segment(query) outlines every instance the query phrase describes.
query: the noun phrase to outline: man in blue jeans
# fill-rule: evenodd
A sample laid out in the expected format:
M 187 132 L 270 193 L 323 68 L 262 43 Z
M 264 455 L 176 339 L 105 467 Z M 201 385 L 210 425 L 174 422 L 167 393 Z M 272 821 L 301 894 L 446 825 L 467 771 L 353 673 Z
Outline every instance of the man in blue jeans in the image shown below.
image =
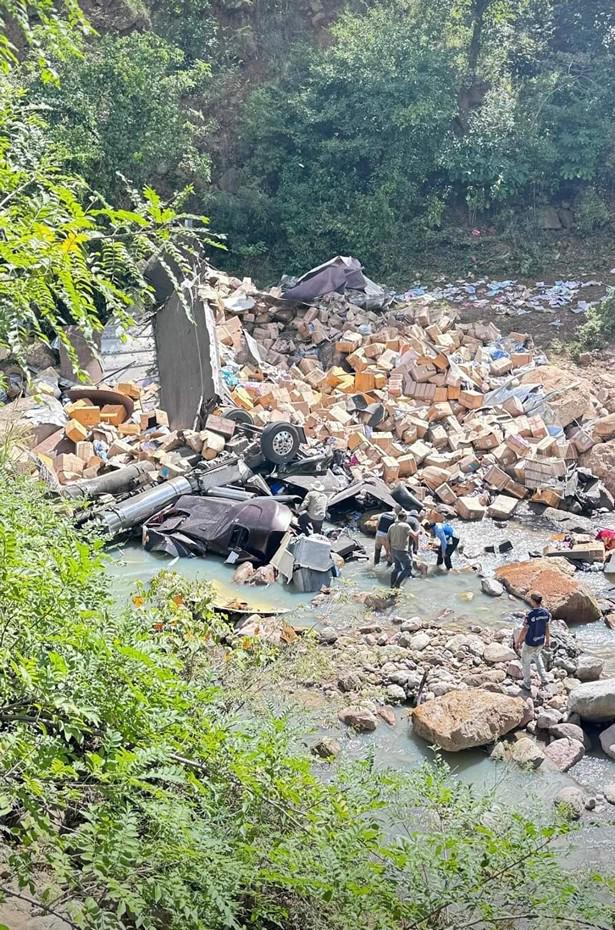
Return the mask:
M 452 567 L 452 556 L 458 546 L 460 541 L 451 524 L 447 523 L 428 522 L 424 526 L 439 543 L 437 563 L 438 567 L 444 564 L 448 572 Z
M 399 510 L 396 521 L 388 530 L 388 540 L 393 566 L 391 578 L 391 587 L 399 588 L 405 579 L 412 576 L 412 558 L 410 552 L 411 544 L 417 534 L 408 523 L 406 511 Z

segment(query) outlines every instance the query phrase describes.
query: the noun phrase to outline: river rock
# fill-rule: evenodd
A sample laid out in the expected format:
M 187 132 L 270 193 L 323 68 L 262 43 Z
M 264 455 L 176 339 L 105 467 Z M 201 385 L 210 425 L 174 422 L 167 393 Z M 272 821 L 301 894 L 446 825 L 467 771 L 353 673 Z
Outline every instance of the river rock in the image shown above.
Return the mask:
M 255 568 L 248 560 L 239 565 L 236 569 L 233 575 L 233 582 L 237 584 L 245 584 L 251 581 L 255 573 Z
M 545 748 L 545 756 L 562 772 L 566 772 L 584 756 L 585 750 L 583 743 L 566 738 L 562 738 L 554 741 Z
M 601 479 L 604 485 L 611 494 L 615 494 L 615 440 L 611 440 L 606 442 L 595 445 L 592 449 L 581 457 L 580 462 L 582 466 L 590 469 L 597 477 Z
M 371 732 L 375 730 L 377 726 L 377 720 L 375 715 L 369 709 L 359 706 L 352 706 L 341 710 L 338 716 L 343 723 L 353 728 L 358 732 Z
M 590 682 L 598 680 L 602 674 L 604 663 L 600 658 L 588 655 L 581 655 L 578 660 L 575 672 L 576 677 L 582 682 Z
M 571 819 L 579 820 L 585 808 L 585 797 L 584 793 L 581 789 L 574 786 L 566 786 L 559 791 L 554 802 L 556 806 L 563 807 L 565 811 Z
M 503 595 L 505 590 L 502 584 L 497 580 L 490 578 L 483 578 L 481 584 L 482 591 L 489 596 L 495 597 L 499 597 Z
M 267 564 L 268 565 L 259 566 L 254 573 L 250 582 L 255 585 L 267 585 L 275 583 L 276 579 L 275 569 L 273 565 Z
M 341 692 L 350 692 L 360 690 L 363 683 L 361 677 L 356 673 L 349 673 L 338 677 L 338 687 Z
M 313 754 L 325 759 L 330 759 L 336 757 L 341 751 L 341 746 L 339 742 L 332 737 L 324 736 L 317 743 L 312 746 L 311 750 Z
M 423 625 L 423 621 L 418 617 L 413 617 L 402 621 L 400 629 L 403 632 L 416 632 L 421 629 Z
M 385 696 L 388 703 L 395 704 L 400 704 L 406 702 L 406 692 L 402 686 L 395 684 L 390 684 L 385 691 Z
M 391 707 L 382 705 L 378 707 L 377 712 L 378 716 L 386 722 L 389 726 L 393 727 L 396 725 L 397 721 L 395 713 Z
M 541 748 L 535 741 L 528 737 L 522 737 L 511 745 L 508 755 L 509 759 L 521 766 L 536 769 L 542 764 L 545 758 L 545 754 Z
M 577 741 L 583 743 L 588 748 L 585 734 L 581 727 L 570 723 L 557 723 L 557 724 L 549 728 L 549 735 L 556 739 L 560 739 L 565 738 Z
M 606 755 L 615 760 L 615 723 L 600 733 L 600 741 L 602 748 Z
M 328 626 L 321 629 L 318 634 L 318 638 L 320 643 L 326 645 L 331 645 L 335 643 L 338 638 L 338 634 L 336 630 L 332 626 Z
M 562 720 L 562 712 L 556 709 L 549 707 L 543 707 L 536 716 L 536 728 L 549 730 L 550 729 Z
M 615 805 L 615 782 L 612 782 L 605 787 L 604 792 L 604 796 L 608 803 Z
M 510 593 L 529 602 L 529 593 L 535 589 L 542 594 L 544 606 L 550 610 L 554 617 L 570 622 L 593 622 L 602 616 L 597 600 L 573 577 L 575 568 L 563 559 L 537 559 L 500 566 L 496 572 L 496 576 Z
M 520 660 L 516 659 L 508 663 L 506 671 L 508 676 L 515 681 L 520 681 L 523 677 L 523 672 Z
M 455 752 L 467 748 L 489 744 L 519 726 L 524 717 L 525 709 L 523 700 L 479 689 L 472 689 L 463 691 L 452 691 L 445 695 L 426 702 L 415 709 L 412 715 L 412 722 L 415 733 L 423 739 L 448 751 Z
M 409 644 L 410 649 L 414 651 L 421 651 L 427 647 L 430 643 L 430 636 L 424 632 L 418 632 L 411 636 Z
M 572 690 L 569 696 L 569 712 L 578 714 L 582 719 L 598 721 L 607 721 L 615 719 L 615 677 L 594 682 L 583 683 Z
M 490 664 L 507 663 L 516 659 L 516 652 L 510 647 L 500 643 L 491 643 L 484 649 L 484 660 Z

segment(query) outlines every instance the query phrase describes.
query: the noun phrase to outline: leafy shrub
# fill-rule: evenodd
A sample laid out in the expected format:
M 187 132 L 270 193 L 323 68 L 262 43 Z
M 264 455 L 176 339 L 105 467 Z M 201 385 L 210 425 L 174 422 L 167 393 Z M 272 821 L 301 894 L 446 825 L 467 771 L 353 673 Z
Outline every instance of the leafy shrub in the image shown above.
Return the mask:
M 576 343 L 574 347 L 576 353 L 584 350 L 603 349 L 615 340 L 615 288 L 609 288 L 605 297 L 598 305 L 590 308 L 587 312 L 585 324 L 578 330 Z

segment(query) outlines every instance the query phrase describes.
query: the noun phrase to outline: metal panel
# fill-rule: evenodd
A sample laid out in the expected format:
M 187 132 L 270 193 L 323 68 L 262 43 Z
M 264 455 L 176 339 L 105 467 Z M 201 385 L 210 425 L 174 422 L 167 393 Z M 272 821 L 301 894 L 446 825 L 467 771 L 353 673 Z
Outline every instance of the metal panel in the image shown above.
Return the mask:
M 155 329 L 160 385 L 160 404 L 167 412 L 171 429 L 192 428 L 206 403 L 214 397 L 224 396 L 215 332 L 215 323 L 209 304 L 198 295 L 198 287 L 194 284 L 184 292 L 190 308 L 192 319 L 188 316 L 177 294 L 173 294 L 155 317 Z

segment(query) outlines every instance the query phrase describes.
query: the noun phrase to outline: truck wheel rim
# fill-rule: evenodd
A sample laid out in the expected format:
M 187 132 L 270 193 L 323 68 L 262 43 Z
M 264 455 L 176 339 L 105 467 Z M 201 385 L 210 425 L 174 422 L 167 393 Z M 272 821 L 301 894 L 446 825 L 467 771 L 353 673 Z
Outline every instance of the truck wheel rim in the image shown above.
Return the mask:
M 293 451 L 294 441 L 292 434 L 287 431 L 280 431 L 272 438 L 272 450 L 278 455 L 282 456 L 290 454 Z

